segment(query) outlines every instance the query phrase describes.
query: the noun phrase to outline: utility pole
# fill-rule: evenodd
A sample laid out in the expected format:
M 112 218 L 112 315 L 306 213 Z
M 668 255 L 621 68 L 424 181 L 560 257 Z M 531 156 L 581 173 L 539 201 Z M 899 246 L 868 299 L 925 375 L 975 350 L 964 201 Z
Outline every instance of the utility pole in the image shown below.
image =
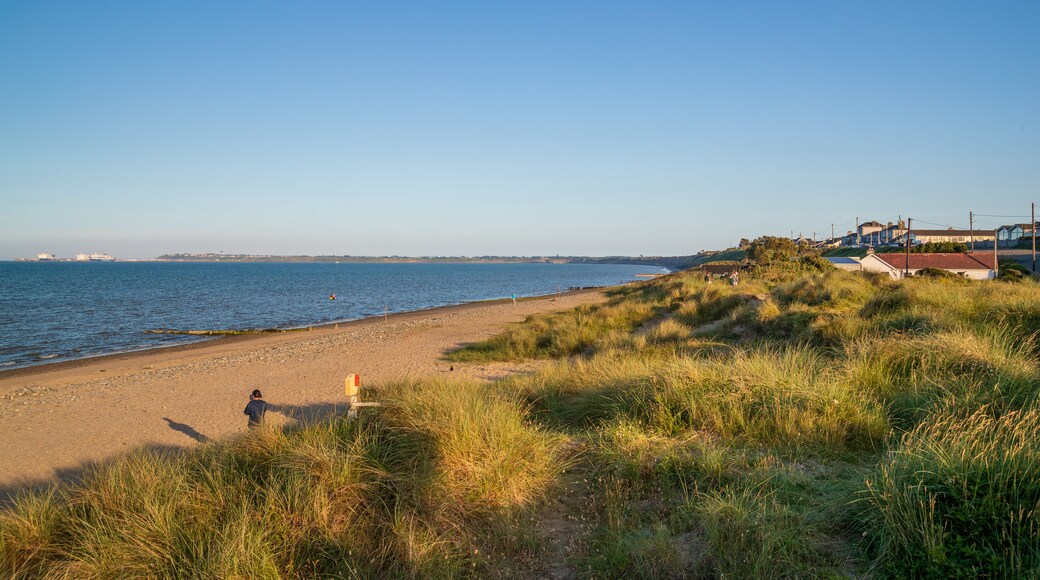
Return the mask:
M 909 268 L 910 246 L 911 242 L 910 237 L 911 226 L 912 218 L 908 217 L 907 221 L 906 242 L 905 264 L 904 279 L 909 276 Z
M 832 244 L 835 236 L 834 231 L 834 225 L 832 222 L 831 227 L 831 240 Z
M 971 253 L 974 253 L 974 246 L 973 223 L 973 212 L 969 210 L 969 225 L 970 247 Z
M 857 245 L 858 247 L 861 243 L 859 224 L 859 219 L 857 215 L 856 220 L 856 225 Z
M 997 250 L 996 231 L 994 231 L 993 251 L 994 265 L 994 279 L 999 274 L 999 270 Z
M 1036 270 L 1036 229 L 1035 206 L 1035 202 L 1031 204 L 1031 214 L 1032 246 L 1032 272 L 1035 276 Z

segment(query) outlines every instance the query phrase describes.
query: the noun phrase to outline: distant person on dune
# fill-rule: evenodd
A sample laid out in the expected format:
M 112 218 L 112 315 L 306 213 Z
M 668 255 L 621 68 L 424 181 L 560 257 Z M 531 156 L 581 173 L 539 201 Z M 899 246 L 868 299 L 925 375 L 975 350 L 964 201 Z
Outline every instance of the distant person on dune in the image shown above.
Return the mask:
M 259 389 L 255 389 L 250 396 L 250 400 L 243 413 L 248 416 L 248 426 L 250 429 L 255 428 L 262 424 L 268 405 L 262 398 L 262 394 Z

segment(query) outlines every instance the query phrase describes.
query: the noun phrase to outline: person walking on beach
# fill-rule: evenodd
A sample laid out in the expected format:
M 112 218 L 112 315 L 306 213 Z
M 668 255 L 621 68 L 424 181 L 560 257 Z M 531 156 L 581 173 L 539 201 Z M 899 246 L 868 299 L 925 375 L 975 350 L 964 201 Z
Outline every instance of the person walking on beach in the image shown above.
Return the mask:
M 248 416 L 248 427 L 251 429 L 255 428 L 262 424 L 268 405 L 262 398 L 262 393 L 258 388 L 251 392 L 249 404 L 245 407 L 244 414 Z

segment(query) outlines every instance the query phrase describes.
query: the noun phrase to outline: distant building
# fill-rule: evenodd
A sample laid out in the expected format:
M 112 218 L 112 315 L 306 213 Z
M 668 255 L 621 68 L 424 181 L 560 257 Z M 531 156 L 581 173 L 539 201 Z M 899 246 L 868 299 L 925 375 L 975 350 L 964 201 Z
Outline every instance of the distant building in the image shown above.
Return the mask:
M 944 230 L 914 229 L 910 230 L 911 244 L 951 242 L 958 243 L 968 243 L 972 241 L 979 242 L 993 242 L 996 234 L 995 230 L 964 230 L 949 228 Z M 905 235 L 901 235 L 896 241 L 900 243 L 905 243 Z
M 899 252 L 895 253 L 871 254 L 860 260 L 863 271 L 885 273 L 894 279 L 902 279 L 908 269 L 911 276 L 923 269 L 929 268 L 945 270 L 967 278 L 979 280 L 993 279 L 996 275 L 994 256 L 990 253 L 913 253 L 907 254 Z
M 54 254 L 46 253 L 38 253 L 36 259 L 39 261 L 53 261 L 57 259 Z
M 80 253 L 75 255 L 75 260 L 80 262 L 93 261 L 113 261 L 116 259 L 112 256 L 107 254 L 101 253 L 94 253 L 88 254 L 84 253 Z
M 873 220 L 859 224 L 858 231 L 861 237 L 867 237 L 882 230 L 885 227 L 879 222 Z
M 1010 247 L 1016 245 L 1019 240 L 1024 237 L 1030 239 L 1035 229 L 1040 226 L 1040 221 L 1035 225 L 1027 224 L 1012 224 L 1002 226 L 996 230 L 997 241 L 999 246 L 1006 247 Z
M 856 230 L 849 230 L 846 235 L 835 239 L 841 246 L 862 247 L 873 247 L 891 244 L 900 236 L 905 233 L 905 224 L 902 220 L 897 224 L 890 222 L 883 224 L 874 220 L 860 224 Z

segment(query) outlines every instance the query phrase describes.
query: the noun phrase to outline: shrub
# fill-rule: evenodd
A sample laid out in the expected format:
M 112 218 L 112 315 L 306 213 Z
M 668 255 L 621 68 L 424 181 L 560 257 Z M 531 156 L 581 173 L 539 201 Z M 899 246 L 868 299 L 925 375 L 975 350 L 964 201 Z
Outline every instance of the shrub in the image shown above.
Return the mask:
M 922 277 L 946 280 L 960 280 L 964 278 L 952 272 L 943 269 L 935 268 L 923 268 L 912 274 L 917 277 Z

